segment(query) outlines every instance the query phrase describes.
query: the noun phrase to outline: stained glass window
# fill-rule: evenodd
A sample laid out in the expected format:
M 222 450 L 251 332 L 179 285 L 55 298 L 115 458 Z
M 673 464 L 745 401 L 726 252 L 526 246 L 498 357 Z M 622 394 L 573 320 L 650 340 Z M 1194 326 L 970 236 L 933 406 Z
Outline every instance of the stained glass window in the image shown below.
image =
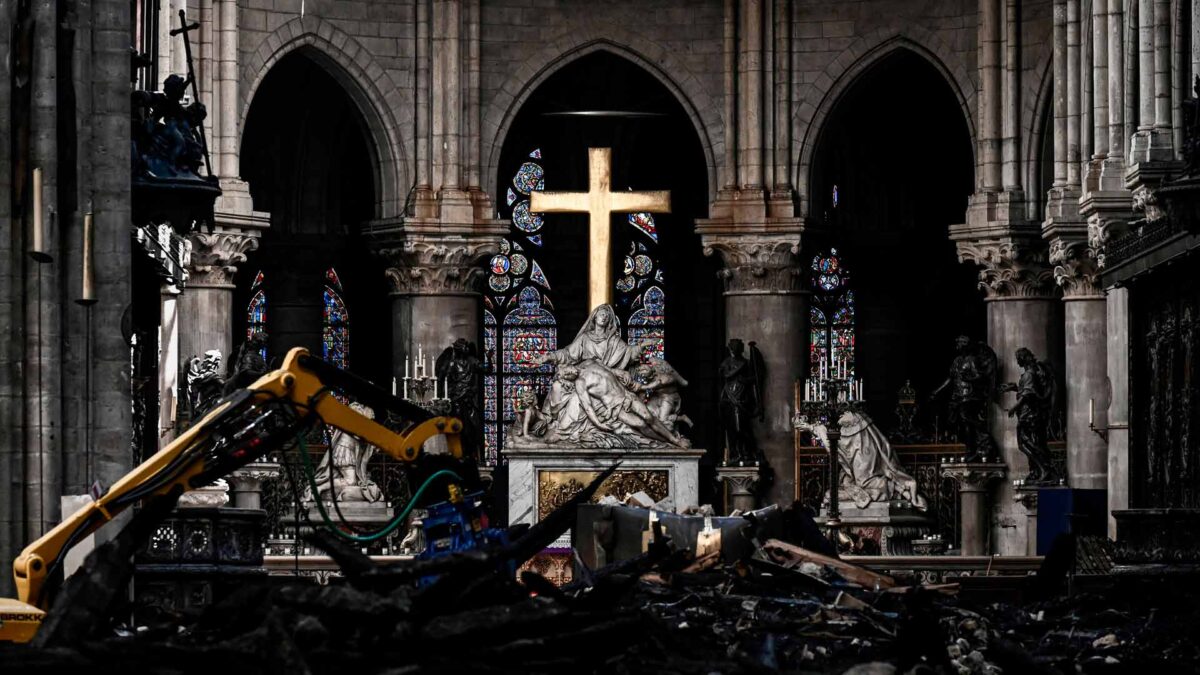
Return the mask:
M 665 315 L 666 295 L 662 288 L 664 281 L 663 272 L 654 254 L 657 243 L 657 232 L 653 216 L 647 212 L 628 216 L 628 222 L 652 241 L 636 240 L 631 242 L 628 252 L 623 261 L 622 272 L 615 282 L 618 306 L 629 311 L 627 325 L 627 338 L 631 344 L 649 343 L 652 347 L 644 353 L 644 359 L 665 358 Z
M 484 437 L 486 462 L 495 465 L 503 442 L 504 427 L 515 419 L 518 397 L 526 390 L 540 396 L 548 389 L 552 366 L 532 366 L 532 359 L 557 348 L 557 325 L 549 293 L 552 285 L 534 253 L 544 245 L 544 215 L 531 212 L 528 195 L 533 191 L 545 189 L 545 175 L 541 150 L 535 149 L 524 158 L 514 174 L 505 196 L 512 225 L 508 238 L 502 240 L 499 253 L 488 261 L 487 293 L 484 299 L 484 345 L 486 372 L 484 379 Z
M 323 293 L 322 358 L 344 370 L 348 369 L 349 345 L 349 318 L 342 295 L 342 287 L 336 271 L 331 268 L 326 271 L 326 282 Z
M 256 275 L 251 287 L 252 296 L 247 306 L 246 315 L 246 334 L 247 340 L 257 334 L 266 336 L 267 300 L 264 285 L 264 274 L 260 270 Z M 267 357 L 267 351 L 264 340 L 264 345 L 260 351 L 265 362 Z
M 845 363 L 850 377 L 855 377 L 855 305 L 854 292 L 850 287 L 850 275 L 836 249 L 830 249 L 827 253 L 814 256 L 810 271 L 810 279 L 813 291 L 810 312 L 810 372 L 819 373 L 822 363 Z

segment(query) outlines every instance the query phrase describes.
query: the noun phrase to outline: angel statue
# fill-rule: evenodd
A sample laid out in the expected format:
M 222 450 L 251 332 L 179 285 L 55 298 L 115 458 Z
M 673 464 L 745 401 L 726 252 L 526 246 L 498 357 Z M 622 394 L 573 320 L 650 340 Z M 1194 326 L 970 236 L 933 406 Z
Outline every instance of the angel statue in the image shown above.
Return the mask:
M 853 501 L 860 510 L 875 502 L 905 501 L 922 510 L 927 508 L 926 500 L 918 493 L 916 480 L 904 471 L 885 436 L 867 415 L 847 410 L 838 420 L 841 436 L 838 446 L 838 457 L 840 468 L 839 492 L 842 497 Z M 796 428 L 810 432 L 824 447 L 829 448 L 828 431 L 825 424 L 798 418 Z
M 765 363 L 753 340 L 749 345 L 749 359 L 745 355 L 745 343 L 739 339 L 730 339 L 728 345 L 728 354 L 719 367 L 719 374 L 724 383 L 720 395 L 719 403 L 720 419 L 726 439 L 728 455 L 727 461 L 741 465 L 752 465 L 758 463 L 760 455 L 753 436 L 752 419 L 763 419 L 765 410 L 763 403 L 763 387 L 765 376 Z
M 332 493 L 338 501 L 375 503 L 383 500 L 382 490 L 368 477 L 367 465 L 375 450 L 373 446 L 338 428 L 332 434 L 330 447 L 318 465 L 315 479 L 320 499 L 329 499 Z M 351 402 L 350 408 L 370 419 L 374 418 L 373 410 L 359 403 Z M 315 501 L 310 487 L 305 490 L 304 501 Z

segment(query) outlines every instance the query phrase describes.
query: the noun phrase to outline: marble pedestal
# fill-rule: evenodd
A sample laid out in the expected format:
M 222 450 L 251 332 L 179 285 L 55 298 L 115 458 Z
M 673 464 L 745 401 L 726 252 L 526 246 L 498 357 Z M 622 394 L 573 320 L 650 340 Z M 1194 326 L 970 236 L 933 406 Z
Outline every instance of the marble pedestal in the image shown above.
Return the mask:
M 869 548 L 878 550 L 846 551 L 854 554 L 913 555 L 912 541 L 930 533 L 935 523 L 921 511 L 904 502 L 874 502 L 860 509 L 853 501 L 839 500 L 839 529 L 843 532 L 854 535 L 862 544 L 867 544 Z M 822 527 L 826 526 L 828 519 L 828 511 L 814 519 Z
M 596 492 L 594 501 L 608 494 L 621 500 L 627 493 L 644 492 L 662 505 L 663 510 L 676 511 L 697 504 L 699 497 L 698 463 L 706 451 L 698 449 L 667 449 L 645 450 L 543 447 L 534 447 L 503 450 L 508 466 L 508 502 L 509 524 L 535 523 L 573 496 L 601 472 L 619 461 L 622 465 Z
M 718 478 L 726 487 L 726 515 L 736 510 L 744 513 L 755 510 L 758 506 L 758 493 L 761 481 L 759 466 L 724 466 L 717 469 Z
M 961 555 L 966 556 L 989 555 L 988 505 L 987 496 L 991 484 L 1004 478 L 1008 467 L 1003 463 L 961 463 L 945 463 L 941 465 L 942 477 L 954 479 L 958 487 L 960 503 L 960 545 Z

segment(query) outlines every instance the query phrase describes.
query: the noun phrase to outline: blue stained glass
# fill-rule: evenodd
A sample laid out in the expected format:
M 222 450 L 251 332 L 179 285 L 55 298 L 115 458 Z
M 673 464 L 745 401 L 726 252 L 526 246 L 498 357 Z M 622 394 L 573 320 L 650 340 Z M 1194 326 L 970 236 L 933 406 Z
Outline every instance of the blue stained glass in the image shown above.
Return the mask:
M 489 277 L 489 287 L 495 292 L 500 293 L 508 290 L 511 284 L 510 278 L 505 275 L 503 276 L 494 274 Z
M 256 335 L 266 335 L 267 298 L 263 289 L 259 288 L 254 294 L 247 306 L 247 328 L 246 335 L 248 339 Z M 255 281 L 255 288 L 262 285 L 262 275 L 260 271 Z M 264 360 L 268 357 L 265 343 L 260 352 Z
M 855 377 L 855 326 L 854 293 L 849 287 L 850 275 L 836 249 L 830 249 L 829 253 L 815 256 L 811 262 L 814 306 L 810 307 L 810 368 L 817 373 L 823 365 L 841 361 L 846 363 L 851 377 Z
M 634 259 L 630 256 L 625 256 L 624 260 L 623 269 L 623 273 L 627 275 L 632 274 L 634 270 Z
M 543 224 L 543 220 L 541 215 L 530 212 L 530 202 L 527 200 L 522 200 L 514 207 L 512 215 L 512 223 L 519 229 L 524 232 L 530 233 L 535 232 L 541 228 Z
M 502 240 L 500 246 L 500 253 L 506 255 L 510 253 L 511 247 L 511 242 L 506 238 Z
M 542 269 L 536 259 L 532 261 L 532 266 L 530 274 L 530 279 L 542 286 L 548 290 L 550 289 L 549 283 Z
M 628 215 L 627 221 L 631 225 L 648 236 L 654 241 L 658 242 L 656 223 L 651 213 L 633 213 Z
M 524 250 L 520 245 L 519 243 L 513 241 L 512 245 L 514 250 L 518 251 L 522 251 Z
M 653 268 L 653 263 L 650 258 L 650 257 L 644 254 L 640 254 L 634 258 L 634 272 L 639 276 L 645 276 L 649 274 Z
M 529 242 L 537 246 L 542 246 L 543 242 L 542 235 L 531 235 L 527 237 Z
M 513 188 L 508 188 L 506 198 L 507 205 L 511 206 L 517 200 L 517 196 L 512 189 Z
M 617 290 L 623 293 L 627 293 L 635 288 L 635 284 L 634 277 L 627 275 L 617 281 L 615 285 L 616 285 Z
M 629 320 L 629 342 L 634 345 L 649 344 L 649 348 L 644 354 L 644 358 L 653 359 L 663 359 L 665 352 L 665 292 L 657 286 L 651 286 L 637 299 L 642 302 L 642 307 L 633 312 Z
M 323 314 L 323 334 L 322 355 L 323 359 L 344 370 L 348 369 L 349 345 L 349 325 L 348 314 L 344 303 L 339 293 L 330 286 L 325 286 L 323 296 L 324 305 Z
M 513 254 L 510 259 L 511 263 L 510 271 L 514 275 L 522 275 L 528 270 L 528 260 L 523 254 Z
M 523 194 L 527 195 L 532 191 L 540 189 L 544 172 L 543 168 L 538 164 L 534 162 L 524 162 L 513 179 L 513 184 L 517 191 Z
M 510 262 L 507 256 L 501 255 L 492 256 L 490 267 L 493 274 L 500 275 L 507 273 L 510 267 Z
M 664 276 L 661 268 L 656 270 L 654 276 L 655 281 L 659 283 L 664 283 Z
M 538 148 L 529 153 L 528 157 L 535 159 L 542 159 L 542 154 L 540 148 Z

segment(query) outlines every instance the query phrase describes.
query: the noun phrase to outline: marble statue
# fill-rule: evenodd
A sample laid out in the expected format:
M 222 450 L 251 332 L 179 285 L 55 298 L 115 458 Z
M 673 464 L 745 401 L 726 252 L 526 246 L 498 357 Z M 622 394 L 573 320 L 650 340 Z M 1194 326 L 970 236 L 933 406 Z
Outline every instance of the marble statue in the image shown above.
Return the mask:
M 762 419 L 764 413 L 762 385 L 765 375 L 762 357 L 753 342 L 749 343 L 750 350 L 749 357 L 745 355 L 745 343 L 739 339 L 730 339 L 727 346 L 728 354 L 719 367 L 719 374 L 723 381 L 719 402 L 720 419 L 727 445 L 729 462 L 744 465 L 756 464 L 760 458 L 753 434 L 752 423 L 754 418 Z
M 202 357 L 194 357 L 189 360 L 187 373 L 188 401 L 191 411 L 191 420 L 196 421 L 203 417 L 221 397 L 224 385 L 222 365 L 222 355 L 219 349 L 207 350 Z
M 679 423 L 684 423 L 690 427 L 694 424 L 685 414 L 681 414 L 682 400 L 680 389 L 687 386 L 687 381 L 663 359 L 655 359 L 650 363 L 637 366 L 633 369 L 634 383 L 634 391 L 645 395 L 647 407 L 665 424 L 677 433 Z
M 997 446 L 989 431 L 989 414 L 991 401 L 997 390 L 998 361 L 995 353 L 988 345 L 973 341 L 964 335 L 956 339 L 957 356 L 952 361 L 948 377 L 931 395 L 935 397 L 947 388 L 951 389 L 949 415 L 958 435 L 958 439 L 966 446 L 966 461 L 973 462 L 996 460 L 999 456 Z
M 1021 348 L 1016 351 L 1016 361 L 1023 370 L 1018 383 L 1005 384 L 1001 391 L 1017 392 L 1017 403 L 1008 413 L 1010 417 L 1017 417 L 1017 448 L 1028 458 L 1029 472 L 1025 479 L 1026 484 L 1057 484 L 1060 477 L 1051 461 L 1048 443 L 1048 434 L 1055 403 L 1057 388 L 1053 371 L 1047 363 L 1038 360 L 1029 348 Z
M 841 436 L 838 447 L 841 480 L 839 484 L 840 498 L 853 501 L 858 508 L 864 509 L 874 502 L 904 501 L 921 510 L 927 509 L 926 500 L 918 493 L 916 480 L 903 470 L 890 444 L 880 429 L 867 415 L 847 410 L 838 420 Z M 813 434 L 824 447 L 829 448 L 828 431 L 825 425 L 801 419 L 796 426 Z
M 679 414 L 679 388 L 687 384 L 667 363 L 639 364 L 644 347 L 631 345 L 621 339 L 619 320 L 611 305 L 604 304 L 594 309 L 574 340 L 564 348 L 542 355 L 535 363 L 556 365 L 555 375 L 540 407 L 532 401 L 532 392 L 527 392 L 521 403 L 518 420 L 508 437 L 515 446 L 532 445 L 601 448 L 641 448 L 690 447 L 690 442 L 679 433 L 676 423 L 688 420 Z
M 373 446 L 337 428 L 332 434 L 330 447 L 318 465 L 315 478 L 320 498 L 327 500 L 333 495 L 340 502 L 358 502 L 375 503 L 383 500 L 382 490 L 368 476 L 367 465 L 375 450 Z M 349 407 L 370 419 L 374 418 L 373 410 L 355 401 Z M 304 501 L 315 501 L 310 487 L 305 490 Z

